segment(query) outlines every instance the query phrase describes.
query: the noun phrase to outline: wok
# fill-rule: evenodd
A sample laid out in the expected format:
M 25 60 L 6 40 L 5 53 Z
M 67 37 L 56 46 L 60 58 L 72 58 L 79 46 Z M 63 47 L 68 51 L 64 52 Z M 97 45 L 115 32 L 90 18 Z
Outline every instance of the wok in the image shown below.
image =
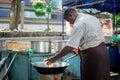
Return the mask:
M 65 62 L 61 64 L 63 65 L 60 64 L 62 63 L 58 63 L 56 62 L 55 64 L 54 62 L 52 67 L 47 67 L 44 62 L 33 62 L 32 64 L 37 71 L 41 74 L 57 74 L 65 72 L 66 67 L 70 66 L 69 65 L 69 64 Z
M 52 67 L 48 67 L 46 66 L 44 61 L 42 62 L 35 62 L 31 63 L 36 69 L 40 74 L 57 74 L 65 72 L 66 67 L 70 66 L 69 65 L 69 63 L 67 63 L 69 59 L 71 59 L 76 56 L 78 55 L 76 54 L 74 55 L 73 55 L 69 57 L 61 62 L 60 63 L 56 62 L 52 64 Z

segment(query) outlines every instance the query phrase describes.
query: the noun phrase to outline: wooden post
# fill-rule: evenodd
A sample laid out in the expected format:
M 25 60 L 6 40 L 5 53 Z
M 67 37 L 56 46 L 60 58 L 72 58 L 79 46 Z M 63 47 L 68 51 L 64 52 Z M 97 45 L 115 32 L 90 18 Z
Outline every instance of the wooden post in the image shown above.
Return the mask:
M 10 30 L 11 30 L 15 29 L 15 11 L 16 1 L 18 0 L 13 0 L 12 3 L 10 13 Z
M 18 27 L 20 15 L 21 5 L 20 7 L 21 3 L 20 5 L 21 1 L 22 0 L 13 0 L 11 5 L 10 18 L 10 30 L 17 29 L 18 29 Z
M 21 31 L 24 27 L 24 5 L 25 5 L 24 1 L 21 1 Z
M 20 20 L 20 16 L 21 8 L 21 0 L 17 0 L 16 8 L 16 12 L 15 23 L 15 28 L 18 29 L 18 25 Z

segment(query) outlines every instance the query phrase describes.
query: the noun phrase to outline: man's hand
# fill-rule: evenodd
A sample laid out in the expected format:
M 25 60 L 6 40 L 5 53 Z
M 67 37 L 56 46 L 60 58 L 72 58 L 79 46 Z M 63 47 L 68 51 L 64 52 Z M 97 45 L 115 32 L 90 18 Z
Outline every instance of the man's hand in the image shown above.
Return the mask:
M 51 58 L 45 60 L 45 64 L 48 66 L 51 66 L 53 62 L 54 64 L 55 60 L 56 62 L 55 57 L 51 57 Z

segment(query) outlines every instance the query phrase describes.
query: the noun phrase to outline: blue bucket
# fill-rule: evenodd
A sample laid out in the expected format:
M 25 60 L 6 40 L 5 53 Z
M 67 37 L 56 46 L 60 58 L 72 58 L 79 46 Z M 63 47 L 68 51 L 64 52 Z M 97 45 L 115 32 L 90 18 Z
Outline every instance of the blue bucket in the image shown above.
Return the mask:
M 116 70 L 120 72 L 120 68 L 119 70 L 120 66 L 120 55 L 119 51 L 118 46 L 110 46 L 108 49 L 110 60 L 110 66 L 112 70 Z

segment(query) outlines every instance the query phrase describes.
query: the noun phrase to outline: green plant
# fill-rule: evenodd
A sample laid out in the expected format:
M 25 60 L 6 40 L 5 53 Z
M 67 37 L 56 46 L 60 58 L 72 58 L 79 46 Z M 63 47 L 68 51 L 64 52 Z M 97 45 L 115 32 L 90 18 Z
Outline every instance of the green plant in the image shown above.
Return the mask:
M 52 4 L 53 0 L 49 1 L 51 2 L 46 3 L 46 4 L 38 0 L 38 1 L 33 2 L 33 4 L 32 5 L 35 11 L 35 15 L 38 17 L 46 16 L 48 28 L 46 29 L 45 30 L 45 31 L 49 31 L 50 30 L 49 25 L 49 15 L 52 11 Z M 48 16 L 45 15 L 48 14 Z
M 120 13 L 118 13 L 118 14 L 114 16 L 114 23 L 115 25 L 119 25 L 120 27 Z
M 36 16 L 40 17 L 38 16 L 42 17 L 40 16 L 45 16 L 46 13 L 49 14 L 52 12 L 52 4 L 53 0 L 51 0 L 51 1 L 47 3 L 43 3 L 43 2 L 38 0 L 38 1 L 33 2 L 33 4 L 32 5 L 35 11 Z

